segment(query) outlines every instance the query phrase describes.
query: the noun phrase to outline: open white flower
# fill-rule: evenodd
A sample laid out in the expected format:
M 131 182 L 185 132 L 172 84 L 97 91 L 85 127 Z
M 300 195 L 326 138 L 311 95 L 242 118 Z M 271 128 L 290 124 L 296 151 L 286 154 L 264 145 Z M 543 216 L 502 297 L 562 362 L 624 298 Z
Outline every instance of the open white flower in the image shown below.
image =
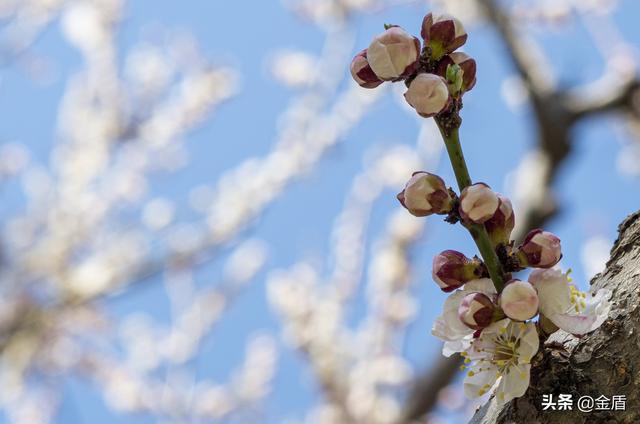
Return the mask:
M 474 293 L 482 293 L 492 299 L 496 297 L 497 293 L 491 279 L 487 278 L 483 278 L 467 282 L 462 288 L 455 291 L 445 300 L 442 314 L 436 319 L 432 328 L 432 334 L 444 341 L 443 351 L 443 355 L 448 357 L 457 352 L 462 352 L 468 348 L 472 340 L 472 335 L 476 330 L 469 327 L 462 322 L 459 316 L 459 308 L 462 301 L 468 294 Z
M 537 352 L 539 347 L 539 339 L 535 325 L 531 322 L 524 323 L 513 321 L 507 318 L 494 323 L 483 330 L 479 337 L 473 340 L 470 346 L 466 351 L 461 353 L 465 358 L 465 363 L 473 363 L 464 380 L 464 392 L 467 397 L 474 398 L 484 395 L 495 386 L 495 396 L 499 402 L 506 402 L 516 397 L 522 396 L 529 386 L 531 359 Z
M 605 321 L 611 308 L 609 300 L 611 296 L 611 291 L 607 289 L 600 289 L 593 297 L 579 290 L 569 282 L 568 274 L 556 269 L 538 269 L 530 274 L 529 281 L 537 290 L 539 301 L 539 311 L 561 329 L 575 335 L 582 335 L 595 330 Z

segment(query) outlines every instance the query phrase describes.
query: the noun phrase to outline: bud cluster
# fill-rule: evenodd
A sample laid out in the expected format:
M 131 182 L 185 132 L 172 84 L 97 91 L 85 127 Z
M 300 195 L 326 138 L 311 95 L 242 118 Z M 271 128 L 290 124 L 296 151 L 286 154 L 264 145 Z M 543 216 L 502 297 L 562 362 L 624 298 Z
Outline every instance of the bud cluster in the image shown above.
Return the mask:
M 461 21 L 449 15 L 436 15 L 429 13 L 424 17 L 420 33 L 423 42 L 397 25 L 386 25 L 384 31 L 373 39 L 368 47 L 357 54 L 353 59 L 351 65 L 351 76 L 363 88 L 374 88 L 386 81 L 404 81 L 408 88 L 404 96 L 408 104 L 413 107 L 420 116 L 427 117 L 436 116 L 447 111 L 453 103 L 459 101 L 462 95 L 474 87 L 476 80 L 476 61 L 465 53 L 454 51 L 466 43 L 467 35 Z
M 529 267 L 538 268 L 550 268 L 557 264 L 562 256 L 560 241 L 558 237 L 549 232 L 537 229 L 530 232 L 525 238 L 522 244 L 515 248 L 511 236 L 515 223 L 515 216 L 511 202 L 506 196 L 493 191 L 486 183 L 477 183 L 467 186 L 458 196 L 452 188 L 448 188 L 441 177 L 421 170 L 413 174 L 402 192 L 397 195 L 398 201 L 412 214 L 419 217 L 435 214 L 446 215 L 450 222 L 460 222 L 467 227 L 480 225 L 484 227 L 496 252 L 507 252 L 498 256 L 504 261 L 503 268 L 508 271 L 518 271 Z M 506 317 L 516 321 L 526 321 L 538 315 L 538 298 L 536 289 L 528 282 L 512 279 L 505 286 L 496 298 L 467 295 L 469 301 L 461 303 L 459 314 L 461 321 L 470 328 L 476 330 L 486 327 L 496 320 Z M 432 278 L 443 292 L 452 292 L 468 283 L 488 276 L 486 265 L 477 257 L 470 259 L 462 253 L 454 250 L 446 250 L 433 257 Z
M 459 223 L 469 231 L 482 256 L 470 258 L 455 250 L 444 250 L 433 258 L 432 278 L 441 290 L 450 294 L 433 326 L 432 333 L 444 341 L 443 355 L 459 352 L 465 357 L 465 364 L 475 361 L 465 379 L 465 393 L 472 397 L 481 396 L 495 385 L 497 399 L 504 401 L 523 395 L 528 385 L 531 360 L 539 349 L 539 336 L 559 329 L 578 335 L 593 331 L 603 323 L 610 310 L 609 291 L 602 289 L 591 298 L 571 284 L 568 274 L 552 268 L 562 259 L 561 240 L 552 233 L 538 229 L 529 232 L 520 245 L 516 245 L 510 236 L 516 223 L 513 207 L 508 198 L 493 191 L 485 182 L 472 184 L 459 141 L 461 96 L 476 85 L 476 62 L 466 54 L 455 50 L 466 42 L 467 35 L 461 23 L 452 16 L 428 14 L 424 18 L 421 30 L 422 42 L 397 26 L 389 26 L 352 60 L 351 73 L 356 82 L 366 88 L 374 88 L 386 81 L 404 81 L 408 88 L 404 97 L 421 117 L 435 117 L 447 149 L 461 191 L 458 195 L 440 176 L 424 171 L 415 172 L 397 196 L 400 203 L 414 216 L 445 215 L 445 221 L 454 224 Z M 526 280 L 514 278 L 512 273 L 536 267 Z M 540 317 L 537 324 L 529 320 Z

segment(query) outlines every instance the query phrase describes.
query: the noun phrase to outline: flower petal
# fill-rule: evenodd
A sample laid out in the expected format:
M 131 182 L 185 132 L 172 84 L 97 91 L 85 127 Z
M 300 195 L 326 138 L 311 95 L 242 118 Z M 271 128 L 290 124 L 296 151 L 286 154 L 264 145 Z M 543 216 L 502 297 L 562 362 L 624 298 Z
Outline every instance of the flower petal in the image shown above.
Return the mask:
M 529 281 L 536 289 L 538 293 L 539 303 L 539 312 L 547 316 L 564 313 L 571 307 L 571 295 L 570 286 L 567 275 L 556 269 L 548 269 L 544 270 L 540 269 L 533 272 L 529 277 Z
M 495 350 L 496 345 L 495 341 L 496 339 L 496 335 L 506 332 L 506 328 L 512 320 L 509 319 L 504 319 L 497 322 L 493 323 L 488 327 L 482 330 L 479 337 L 474 339 L 470 347 L 466 352 L 468 358 L 472 360 L 486 359 L 491 360 L 493 351 Z
M 460 339 L 474 331 L 462 323 L 458 315 L 458 308 L 466 293 L 460 290 L 458 290 L 450 295 L 445 301 L 442 314 L 436 318 L 432 328 L 432 334 L 437 337 L 445 341 L 455 341 Z
M 453 341 L 445 341 L 443 346 L 442 353 L 445 357 L 449 357 L 455 353 L 467 351 L 473 339 L 472 335 L 468 335 L 461 339 Z
M 539 346 L 539 337 L 535 325 L 531 322 L 524 324 L 525 328 L 520 327 L 522 332 L 519 337 L 520 341 L 518 352 L 519 363 L 526 363 L 530 362 L 532 357 L 538 352 Z
M 498 377 L 498 368 L 494 364 L 482 361 L 472 367 L 468 374 L 465 376 L 463 385 L 465 395 L 469 398 L 476 398 L 481 396 L 488 392 L 495 383 Z
M 611 306 L 609 299 L 611 295 L 611 291 L 607 289 L 599 289 L 595 296 L 585 300 L 585 309 L 579 314 L 556 314 L 549 316 L 550 320 L 561 329 L 575 335 L 582 335 L 595 330 L 607 319 Z
M 530 364 L 520 364 L 509 367 L 505 375 L 503 375 L 496 390 L 496 398 L 499 403 L 506 402 L 514 398 L 524 395 L 530 383 Z
M 513 322 L 510 318 L 505 318 L 501 320 L 493 323 L 488 327 L 483 330 L 482 335 L 484 336 L 488 336 L 499 333 L 503 333 L 505 331 L 509 324 Z
M 494 284 L 490 278 L 479 278 L 481 279 L 472 280 L 468 282 L 463 286 L 462 290 L 466 292 L 478 292 L 489 295 L 497 293 Z
M 576 335 L 581 335 L 589 332 L 595 322 L 597 317 L 593 315 L 586 315 L 556 314 L 548 316 L 548 317 L 557 327 L 569 333 Z

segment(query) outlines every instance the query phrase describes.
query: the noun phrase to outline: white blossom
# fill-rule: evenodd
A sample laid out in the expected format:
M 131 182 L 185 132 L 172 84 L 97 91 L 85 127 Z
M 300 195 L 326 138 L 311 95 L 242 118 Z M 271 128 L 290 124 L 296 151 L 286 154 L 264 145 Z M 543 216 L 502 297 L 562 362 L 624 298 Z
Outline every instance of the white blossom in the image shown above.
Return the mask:
M 540 270 L 534 271 L 528 279 L 538 292 L 540 313 L 544 315 L 561 329 L 575 335 L 583 335 L 596 329 L 607 319 L 611 306 L 609 299 L 611 295 L 611 291 L 607 289 L 601 289 L 593 296 L 578 290 L 570 281 L 568 274 L 556 269 Z
M 475 398 L 483 395 L 495 386 L 495 396 L 499 402 L 506 402 L 525 393 L 529 385 L 531 359 L 537 353 L 539 345 L 538 333 L 534 324 L 530 322 L 526 323 L 515 322 L 507 318 L 497 322 L 482 331 L 479 337 L 472 341 L 469 348 L 461 354 L 465 357 L 465 363 L 473 363 L 464 380 L 464 391 L 468 398 Z

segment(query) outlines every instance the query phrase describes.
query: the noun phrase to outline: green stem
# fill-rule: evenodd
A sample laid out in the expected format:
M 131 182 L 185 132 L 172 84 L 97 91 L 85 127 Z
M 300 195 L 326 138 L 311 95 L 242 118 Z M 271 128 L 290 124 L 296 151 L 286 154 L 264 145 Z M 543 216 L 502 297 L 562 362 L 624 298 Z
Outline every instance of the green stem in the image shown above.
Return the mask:
M 498 293 L 500 293 L 504 287 L 505 281 L 504 273 L 502 267 L 490 241 L 488 234 L 484 226 L 480 224 L 470 224 L 467 228 L 474 240 L 482 257 L 491 278 Z
M 449 134 L 446 133 L 440 125 L 439 126 L 447 151 L 450 160 L 453 168 L 460 191 L 472 184 L 472 183 L 461 147 L 459 140 L 459 133 L 457 128 L 451 130 Z
M 494 249 L 484 225 L 478 224 L 465 225 L 476 244 L 497 291 L 501 292 L 505 283 L 505 277 L 498 257 Z M 454 171 L 460 192 L 472 183 L 464 157 L 460 143 L 459 138 L 458 128 L 453 128 L 447 132 L 440 123 L 436 121 L 442 135 L 452 167 Z

